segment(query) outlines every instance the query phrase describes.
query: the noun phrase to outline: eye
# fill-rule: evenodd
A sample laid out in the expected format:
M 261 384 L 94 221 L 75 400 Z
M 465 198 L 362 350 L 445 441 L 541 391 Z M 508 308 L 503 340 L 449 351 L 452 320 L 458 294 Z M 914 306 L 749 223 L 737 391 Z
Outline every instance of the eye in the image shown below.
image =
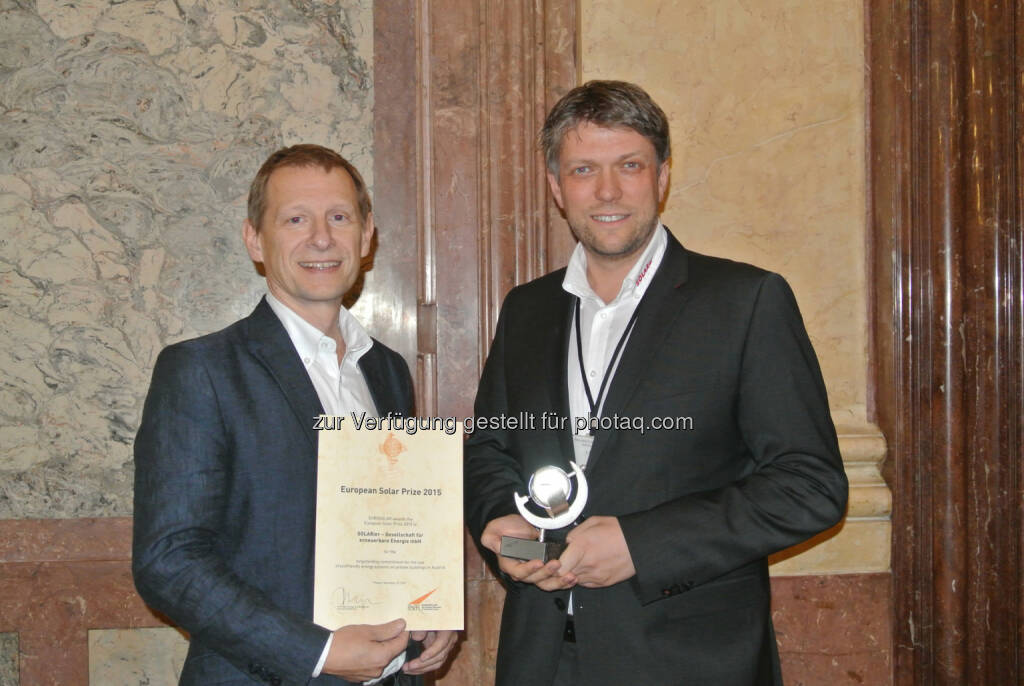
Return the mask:
M 632 170 L 639 169 L 641 168 L 641 163 L 638 161 L 628 161 L 623 164 L 624 168 Z
M 347 220 L 347 215 L 340 213 L 335 213 L 330 216 L 330 220 L 337 222 L 342 222 Z
M 575 167 L 571 170 L 571 174 L 576 175 L 583 175 L 588 173 L 591 171 L 591 167 L 587 165 L 582 165 Z
M 299 224 L 302 222 L 302 218 L 303 217 L 299 216 L 288 217 L 287 222 L 288 224 L 295 225 Z

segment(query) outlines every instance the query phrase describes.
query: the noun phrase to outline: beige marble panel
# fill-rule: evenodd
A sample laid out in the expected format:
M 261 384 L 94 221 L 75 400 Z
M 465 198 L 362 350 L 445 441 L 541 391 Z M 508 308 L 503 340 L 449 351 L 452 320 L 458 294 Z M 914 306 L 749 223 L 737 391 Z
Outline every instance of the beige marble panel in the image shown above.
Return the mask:
M 0 1 L 0 304 L 0 518 L 115 516 L 131 514 L 131 447 L 155 355 L 167 343 L 221 328 L 249 311 L 264 288 L 239 239 L 248 184 L 265 155 L 282 145 L 309 141 L 340 149 L 372 181 L 372 0 L 289 1 L 285 0 L 143 0 L 117 3 L 104 0 L 41 0 L 37 3 Z
M 96 686 L 176 686 L 188 648 L 188 640 L 178 631 L 171 628 L 90 630 L 88 634 L 89 648 L 89 685 Z
M 852 0 L 824 0 L 817 2 L 718 0 L 675 2 L 668 0 L 582 0 L 582 78 L 619 78 L 643 85 L 670 116 L 673 140 L 672 182 L 663 220 L 692 249 L 753 263 L 782 273 L 793 286 L 822 365 L 833 407 L 865 420 L 866 384 L 866 349 L 863 4 Z
M 812 539 L 813 545 L 801 546 L 801 552 L 791 557 L 784 553 L 771 557 L 770 573 L 773 577 L 855 573 L 888 572 L 891 566 L 891 522 L 887 519 L 868 521 L 849 518 L 824 537 Z
M 621 79 L 640 83 L 669 114 L 673 143 L 672 178 L 663 220 L 690 249 L 753 263 L 783 274 L 793 287 L 823 371 L 851 486 L 847 523 L 805 545 L 778 555 L 772 574 L 830 573 L 889 570 L 891 495 L 878 470 L 885 453 L 885 438 L 867 421 L 867 336 L 863 4 L 852 0 L 823 0 L 819 2 L 724 0 L 633 0 L 581 0 L 581 45 L 582 79 Z

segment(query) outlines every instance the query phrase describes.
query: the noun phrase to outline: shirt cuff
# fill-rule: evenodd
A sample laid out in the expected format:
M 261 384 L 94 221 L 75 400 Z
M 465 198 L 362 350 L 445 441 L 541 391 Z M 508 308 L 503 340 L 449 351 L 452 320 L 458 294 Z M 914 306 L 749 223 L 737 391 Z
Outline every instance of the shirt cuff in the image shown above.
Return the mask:
M 375 684 L 397 672 L 402 667 L 406 660 L 406 652 L 404 651 L 392 660 L 379 677 L 363 682 L 364 686 Z
M 404 650 L 390 662 L 379 677 L 362 683 L 368 686 L 379 682 L 397 672 L 404 664 L 406 660 L 406 653 Z M 333 642 L 334 633 L 332 631 L 329 635 L 319 660 L 312 674 L 312 678 L 317 678 L 321 673 Z
M 318 662 L 312 674 L 312 678 L 316 678 L 320 675 L 325 664 L 331 647 L 332 646 L 334 633 L 332 631 L 328 636 L 326 643 Z

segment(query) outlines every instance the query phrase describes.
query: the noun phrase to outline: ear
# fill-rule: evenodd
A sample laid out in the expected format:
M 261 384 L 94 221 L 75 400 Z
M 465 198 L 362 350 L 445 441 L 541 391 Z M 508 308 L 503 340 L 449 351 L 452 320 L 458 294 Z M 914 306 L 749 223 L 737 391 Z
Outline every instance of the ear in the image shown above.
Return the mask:
M 368 213 L 365 221 L 361 235 L 361 257 L 367 257 L 371 248 L 372 240 L 375 229 L 372 211 Z
M 549 170 L 546 174 L 550 189 L 557 205 L 559 208 L 564 210 L 564 207 L 561 188 L 557 176 Z
M 259 234 L 255 228 L 247 218 L 243 223 L 242 232 L 243 241 L 244 241 L 249 255 L 253 262 L 263 263 L 262 247 Z
M 664 161 L 659 168 L 658 181 L 659 204 L 664 201 L 668 185 L 670 173 L 669 164 L 669 160 Z

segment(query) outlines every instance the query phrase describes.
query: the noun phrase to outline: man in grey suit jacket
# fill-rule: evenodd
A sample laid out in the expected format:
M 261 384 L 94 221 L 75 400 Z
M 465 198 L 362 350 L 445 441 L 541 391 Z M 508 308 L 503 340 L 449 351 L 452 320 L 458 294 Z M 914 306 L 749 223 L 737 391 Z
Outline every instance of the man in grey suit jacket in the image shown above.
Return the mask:
M 374 229 L 367 188 L 355 168 L 335 152 L 312 144 L 278 150 L 264 163 L 252 184 L 243 235 L 250 257 L 263 267 L 269 293 L 249 316 L 219 332 L 167 347 L 157 359 L 135 446 L 134 578 L 141 597 L 190 633 L 190 645 L 180 684 L 348 684 L 381 678 L 384 684 L 419 684 L 421 674 L 441 666 L 455 641 L 454 632 L 406 632 L 401 618 L 383 625 L 344 626 L 332 632 L 312 622 L 317 445 L 315 416 L 365 410 L 371 414 L 410 414 L 414 407 L 408 366 L 399 355 L 371 338 L 341 304 L 368 253 Z
M 847 487 L 820 370 L 792 294 L 783 278 L 752 266 L 688 252 L 660 223 L 657 212 L 668 186 L 669 135 L 667 117 L 642 89 L 624 82 L 595 81 L 572 90 L 553 107 L 542 132 L 550 186 L 579 243 L 567 267 L 512 290 L 506 297 L 476 398 L 476 417 L 539 416 L 532 430 L 504 430 L 498 422 L 472 434 L 466 447 L 467 521 L 489 564 L 508 583 L 496 664 L 498 685 L 618 686 L 622 684 L 740 686 L 782 683 L 771 620 L 766 557 L 834 525 L 844 515 Z M 577 524 L 559 533 L 568 544 L 558 559 L 522 561 L 499 555 L 502 535 L 536 539 L 538 531 L 517 512 L 512 493 L 526 493 L 529 476 L 549 464 L 569 472 L 571 460 L 584 467 L 590 496 Z

